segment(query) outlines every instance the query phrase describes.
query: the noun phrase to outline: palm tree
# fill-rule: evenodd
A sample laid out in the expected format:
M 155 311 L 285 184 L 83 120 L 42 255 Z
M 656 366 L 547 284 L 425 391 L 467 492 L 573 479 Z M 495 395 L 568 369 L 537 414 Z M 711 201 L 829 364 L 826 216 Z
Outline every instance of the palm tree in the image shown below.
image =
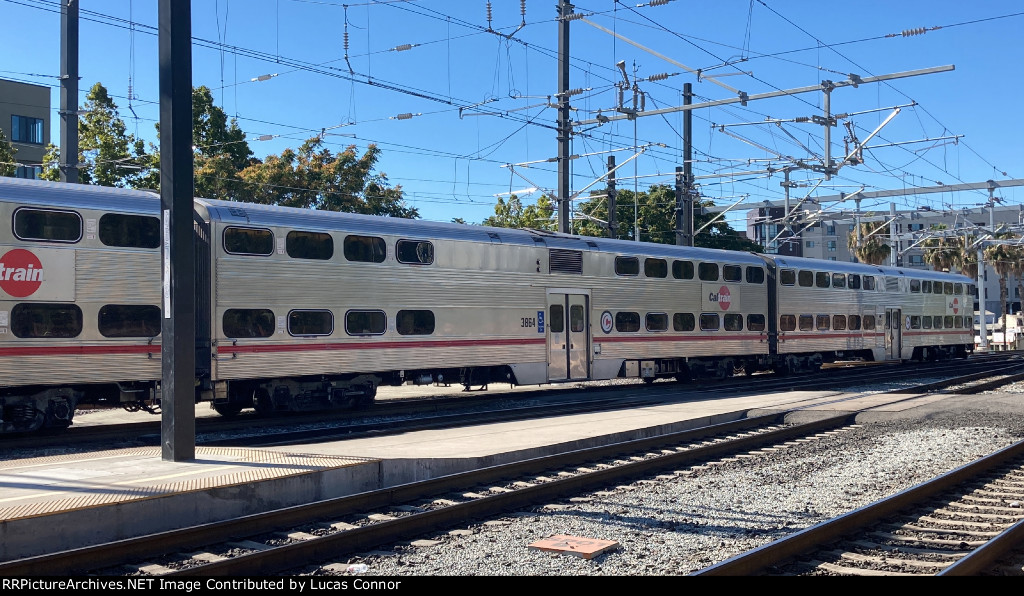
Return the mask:
M 891 253 L 891 247 L 885 243 L 881 236 L 871 235 L 879 229 L 871 229 L 870 224 L 860 224 L 860 242 L 858 242 L 856 230 L 850 232 L 848 239 L 848 247 L 860 262 L 873 265 L 880 265 L 888 259 Z
M 1009 274 L 1013 271 L 1014 263 L 1016 259 L 1010 246 L 1003 244 L 995 244 L 984 249 L 984 257 L 986 261 L 993 269 L 999 277 L 1000 298 L 997 316 L 1003 317 L 1008 297 L 1007 283 Z M 999 234 L 996 239 L 1005 239 L 1009 235 L 1003 234 Z

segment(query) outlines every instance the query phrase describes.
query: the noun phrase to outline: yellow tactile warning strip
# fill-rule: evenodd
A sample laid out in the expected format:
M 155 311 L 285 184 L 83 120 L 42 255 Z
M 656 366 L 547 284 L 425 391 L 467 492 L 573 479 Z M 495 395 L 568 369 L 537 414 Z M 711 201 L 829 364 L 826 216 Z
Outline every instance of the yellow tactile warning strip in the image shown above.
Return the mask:
M 237 448 L 211 448 L 197 447 L 195 460 L 183 462 L 169 462 L 161 460 L 161 449 L 156 447 L 130 449 L 0 462 L 0 520 L 9 520 L 180 493 L 247 484 L 275 478 L 305 474 L 377 461 L 372 458 L 339 457 L 288 453 Z

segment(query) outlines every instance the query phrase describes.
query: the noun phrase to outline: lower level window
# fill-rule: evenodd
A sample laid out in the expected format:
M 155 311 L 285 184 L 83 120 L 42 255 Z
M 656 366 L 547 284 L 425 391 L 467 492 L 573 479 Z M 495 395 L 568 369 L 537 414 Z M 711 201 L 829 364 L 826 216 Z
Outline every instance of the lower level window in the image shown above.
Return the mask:
M 80 335 L 83 327 L 83 318 L 81 309 L 77 305 L 71 304 L 49 303 L 24 303 L 15 305 L 11 311 L 11 331 L 14 336 L 21 338 L 71 338 Z
M 323 336 L 330 335 L 333 331 L 334 322 L 332 313 L 328 310 L 294 310 L 289 312 L 288 319 L 288 330 L 291 335 L 298 336 Z
M 346 313 L 346 333 L 350 335 L 379 335 L 385 333 L 387 322 L 386 316 L 383 311 L 373 310 L 352 310 Z
M 717 331 L 720 327 L 720 318 L 718 314 L 710 313 L 702 313 L 700 316 L 700 329 L 703 331 Z
M 161 331 L 160 308 L 154 305 L 106 305 L 100 308 L 98 319 L 98 328 L 101 334 L 106 337 L 154 337 L 159 335 Z
M 396 329 L 400 335 L 430 335 L 434 333 L 435 327 L 435 321 L 434 312 L 427 310 L 401 310 L 397 313 L 396 322 Z
M 638 313 L 634 312 L 617 312 L 615 318 L 615 327 L 617 332 L 637 332 L 640 328 L 640 318 Z
M 268 309 L 227 309 L 224 314 L 222 324 L 224 335 L 230 338 L 263 338 L 272 336 L 275 330 L 275 320 L 273 312 Z

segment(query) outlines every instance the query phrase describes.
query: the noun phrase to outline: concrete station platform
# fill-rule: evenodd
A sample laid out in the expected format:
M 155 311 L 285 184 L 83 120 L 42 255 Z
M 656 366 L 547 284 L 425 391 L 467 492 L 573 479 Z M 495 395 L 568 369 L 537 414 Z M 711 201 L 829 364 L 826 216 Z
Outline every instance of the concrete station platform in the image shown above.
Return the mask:
M 794 418 L 822 417 L 871 407 L 888 409 L 890 415 L 947 401 L 951 396 L 923 396 L 885 406 L 893 399 L 867 395 L 859 397 L 832 392 L 796 392 L 684 402 L 611 411 L 545 418 L 314 444 L 245 449 L 198 446 L 193 462 L 162 461 L 159 446 L 0 462 L 0 561 L 65 550 L 95 543 L 116 540 L 372 490 L 463 471 L 593 446 L 704 426 L 772 412 L 796 410 Z M 876 408 L 874 416 L 887 415 Z

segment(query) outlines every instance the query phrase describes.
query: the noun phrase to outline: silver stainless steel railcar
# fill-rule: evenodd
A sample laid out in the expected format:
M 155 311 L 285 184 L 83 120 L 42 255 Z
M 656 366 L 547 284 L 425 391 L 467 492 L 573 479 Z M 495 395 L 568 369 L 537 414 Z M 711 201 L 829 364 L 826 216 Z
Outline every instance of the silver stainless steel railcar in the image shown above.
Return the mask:
M 903 360 L 963 356 L 974 344 L 960 309 L 973 305 L 973 282 L 958 275 L 509 229 L 417 221 L 197 199 L 195 205 L 197 256 L 197 396 L 228 416 L 250 406 L 264 413 L 368 404 L 380 385 L 436 382 L 480 386 L 495 382 L 534 384 L 627 377 L 722 377 L 741 371 L 813 369 L 838 357 Z M 158 404 L 161 245 L 158 197 L 151 193 L 0 178 L 0 209 L 9 223 L 0 232 L 0 432 L 70 425 L 76 404 L 86 401 L 119 403 L 132 410 Z

